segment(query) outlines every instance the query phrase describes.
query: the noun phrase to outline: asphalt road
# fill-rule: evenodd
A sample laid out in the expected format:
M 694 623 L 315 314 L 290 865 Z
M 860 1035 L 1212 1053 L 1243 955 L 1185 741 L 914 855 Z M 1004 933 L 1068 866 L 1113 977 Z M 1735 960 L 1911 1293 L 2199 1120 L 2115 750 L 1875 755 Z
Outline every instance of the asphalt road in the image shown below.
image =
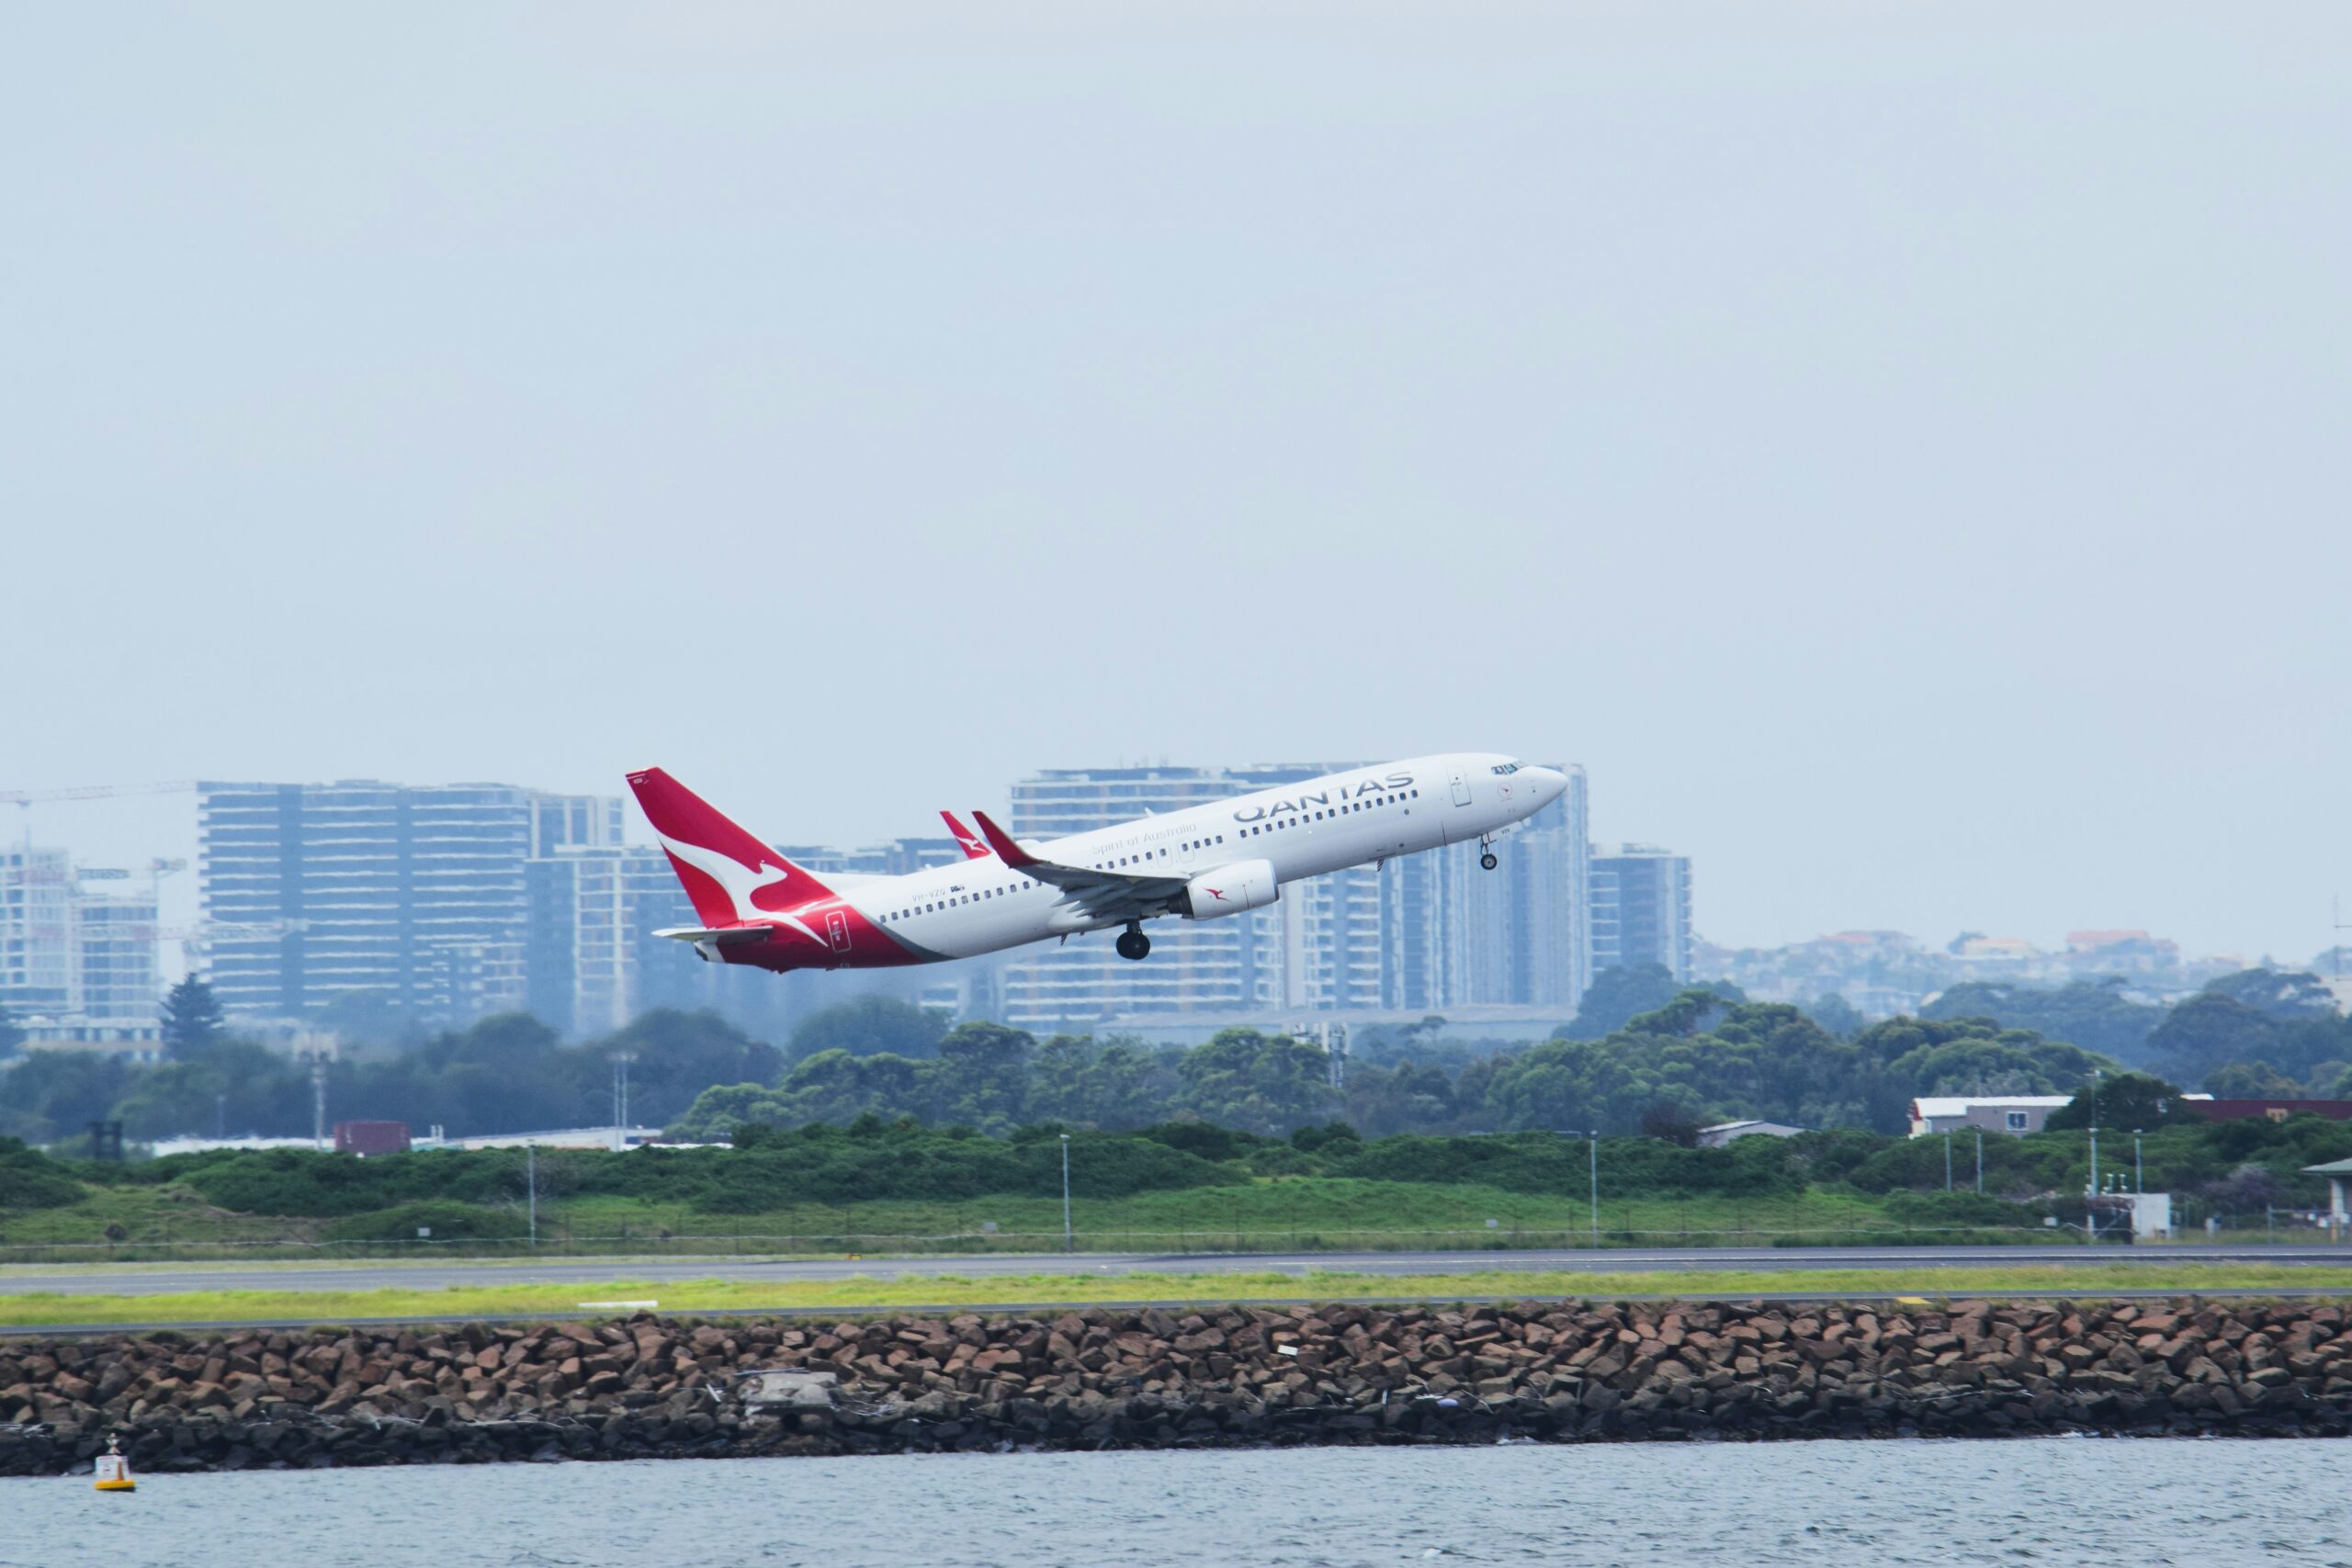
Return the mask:
M 0 1267 L 0 1295 L 42 1292 L 131 1296 L 204 1291 L 354 1291 L 561 1283 L 598 1291 L 615 1281 L 728 1280 L 792 1282 L 955 1276 L 1272 1273 L 1302 1275 L 1311 1270 L 1393 1275 L 1512 1270 L 1615 1273 L 1879 1269 L 1917 1270 L 1990 1265 L 2052 1267 L 2221 1263 L 2352 1267 L 2352 1246 L 2245 1246 L 1733 1248 L 1168 1255 L 1118 1254 L 970 1255 L 778 1260 L 721 1257 L 531 1261 L 312 1264 L 12 1265 Z

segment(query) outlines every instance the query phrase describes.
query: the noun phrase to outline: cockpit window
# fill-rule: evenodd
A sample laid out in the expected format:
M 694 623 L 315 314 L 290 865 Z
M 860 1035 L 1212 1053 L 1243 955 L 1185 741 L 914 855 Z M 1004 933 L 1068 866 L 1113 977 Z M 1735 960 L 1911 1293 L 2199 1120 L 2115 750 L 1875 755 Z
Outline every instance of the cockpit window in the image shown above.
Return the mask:
M 1497 775 L 1509 775 L 1521 770 L 1523 765 L 1521 761 L 1513 761 L 1493 766 L 1490 771 Z

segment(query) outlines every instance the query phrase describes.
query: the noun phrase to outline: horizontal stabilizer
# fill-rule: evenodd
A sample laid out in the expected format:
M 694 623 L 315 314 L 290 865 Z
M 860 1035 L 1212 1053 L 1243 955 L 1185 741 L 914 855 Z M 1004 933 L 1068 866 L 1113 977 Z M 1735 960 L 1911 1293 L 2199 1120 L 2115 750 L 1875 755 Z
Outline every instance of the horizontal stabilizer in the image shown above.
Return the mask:
M 691 928 L 673 928 L 655 931 L 652 934 L 657 937 L 695 943 L 710 942 L 721 946 L 763 940 L 772 934 L 772 928 L 765 925 L 711 929 Z

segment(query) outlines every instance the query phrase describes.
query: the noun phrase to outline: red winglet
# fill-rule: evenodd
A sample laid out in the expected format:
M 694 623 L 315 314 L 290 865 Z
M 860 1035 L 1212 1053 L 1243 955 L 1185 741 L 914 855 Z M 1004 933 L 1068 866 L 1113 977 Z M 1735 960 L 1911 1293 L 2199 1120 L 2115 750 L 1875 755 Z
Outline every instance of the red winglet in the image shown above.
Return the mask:
M 989 845 L 1007 867 L 1018 869 L 1039 863 L 1036 858 L 1024 850 L 984 812 L 975 809 L 974 818 Z
M 990 852 L 985 842 L 963 825 L 952 812 L 942 810 L 940 814 L 952 835 L 960 846 L 967 860 L 988 858 Z

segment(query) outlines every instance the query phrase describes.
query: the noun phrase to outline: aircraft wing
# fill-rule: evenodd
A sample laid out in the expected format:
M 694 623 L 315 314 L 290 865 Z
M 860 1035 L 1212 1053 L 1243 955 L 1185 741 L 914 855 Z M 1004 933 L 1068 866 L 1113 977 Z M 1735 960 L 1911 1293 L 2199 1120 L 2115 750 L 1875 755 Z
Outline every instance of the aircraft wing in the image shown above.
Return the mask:
M 974 818 L 991 849 L 1004 864 L 1040 882 L 1060 888 L 1068 899 L 1091 918 L 1111 919 L 1144 918 L 1164 912 L 1190 879 L 1189 874 L 1129 873 L 1062 864 L 1032 854 L 982 811 L 975 810 Z

